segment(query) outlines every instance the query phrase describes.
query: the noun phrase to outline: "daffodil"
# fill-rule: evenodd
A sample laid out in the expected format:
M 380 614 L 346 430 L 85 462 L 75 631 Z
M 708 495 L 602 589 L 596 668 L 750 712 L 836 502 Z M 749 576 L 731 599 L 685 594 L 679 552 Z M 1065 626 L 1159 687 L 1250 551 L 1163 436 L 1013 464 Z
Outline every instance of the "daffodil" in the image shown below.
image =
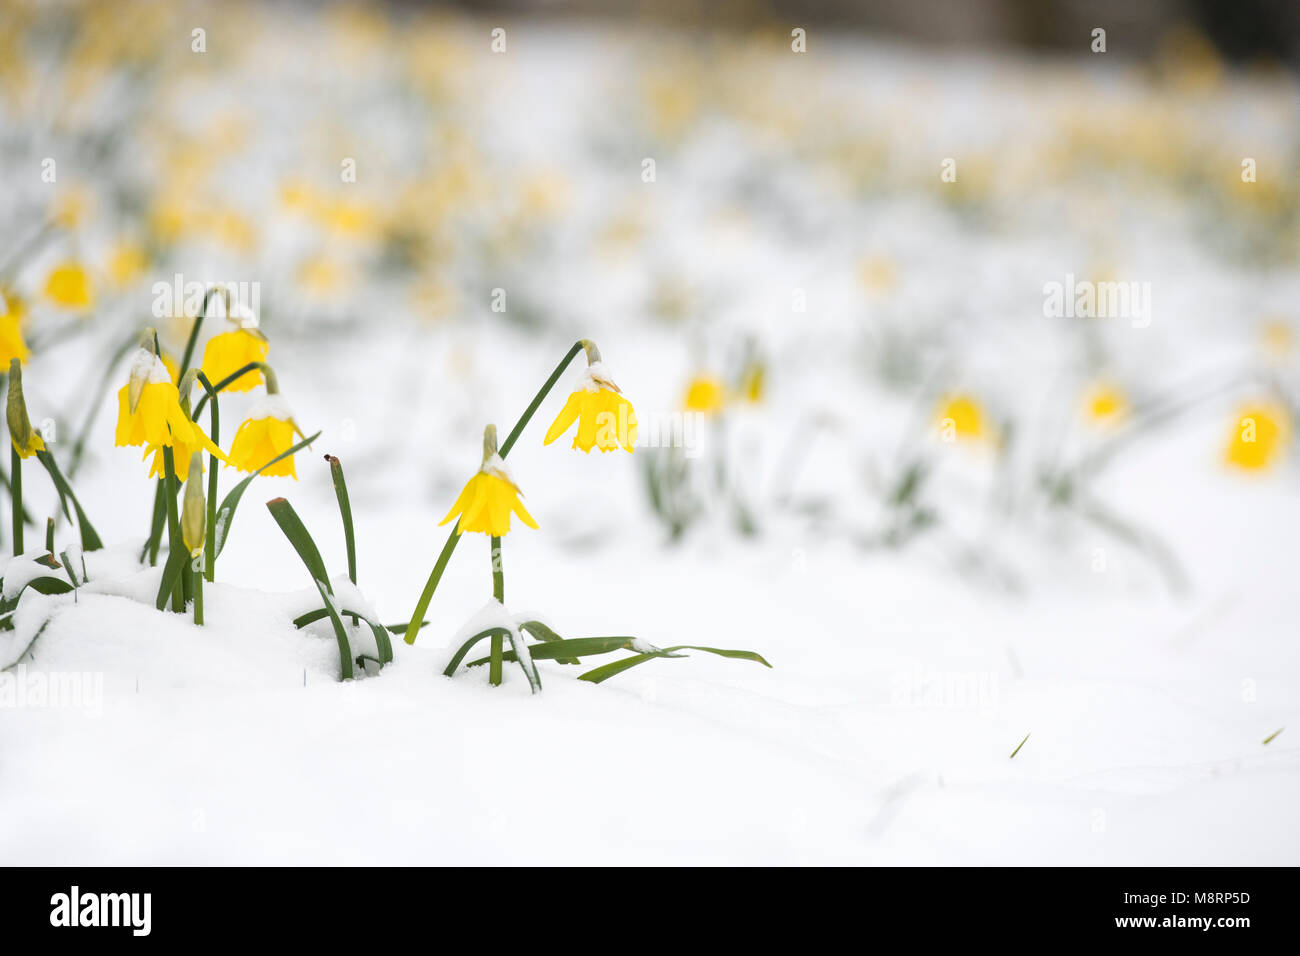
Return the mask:
M 11 358 L 9 365 L 9 382 L 7 406 L 7 422 L 14 451 L 22 459 L 28 458 L 37 452 L 45 449 L 43 439 L 37 430 L 32 427 L 23 395 L 21 365 L 17 358 Z
M 295 433 L 298 429 L 288 405 L 278 393 L 272 392 L 259 400 L 235 434 L 227 462 L 242 471 L 255 472 L 292 447 Z M 287 476 L 297 478 L 293 455 L 289 455 L 267 468 L 261 473 L 270 476 Z M 268 389 L 274 386 L 273 379 L 268 381 Z
M 684 410 L 711 415 L 717 414 L 723 409 L 726 399 L 726 387 L 719 379 L 705 375 L 697 375 L 688 385 L 683 401 Z
M 31 354 L 27 346 L 21 331 L 20 322 L 20 317 L 16 314 L 0 311 L 0 362 L 7 366 L 11 359 L 17 358 L 21 363 L 25 363 Z M 4 299 L 0 296 L 0 309 Z
M 458 533 L 481 532 L 493 537 L 501 537 L 509 532 L 511 511 L 517 514 L 524 523 L 535 530 L 539 526 L 520 501 L 521 493 L 497 451 L 495 426 L 489 426 L 484 436 L 484 458 L 480 469 L 466 484 L 440 525 L 445 525 L 459 515 Z
M 256 330 L 248 328 L 240 328 L 211 337 L 206 346 L 201 367 L 209 380 L 216 384 L 251 363 L 265 361 L 269 348 L 267 340 Z M 243 375 L 225 388 L 230 391 L 247 391 L 264 382 L 264 376 L 260 370 Z
M 225 462 L 229 460 L 214 443 L 209 442 L 191 443 L 192 434 L 189 438 L 179 435 L 173 435 L 173 459 L 177 464 L 189 461 L 193 455 L 201 451 L 207 451 L 213 454 L 221 461 Z M 165 465 L 164 446 L 157 444 L 147 444 L 142 458 L 152 458 L 148 477 L 165 477 Z M 193 432 L 204 439 L 208 438 L 197 424 Z
M 151 349 L 141 348 L 133 360 L 129 380 L 118 392 L 119 411 L 115 440 L 117 446 L 154 446 L 156 450 L 166 446 L 191 452 L 200 449 L 220 455 L 220 450 L 190 418 L 182 407 L 178 388 L 161 359 Z
M 74 262 L 66 262 L 56 267 L 47 278 L 44 294 L 55 304 L 65 309 L 86 310 L 93 305 L 93 293 L 89 275 L 82 266 Z
M 1284 448 L 1289 437 L 1290 427 L 1289 414 L 1282 406 L 1269 402 L 1253 402 L 1241 408 L 1236 421 L 1233 434 L 1225 453 L 1225 459 L 1229 465 L 1248 470 L 1261 470 L 1270 467 L 1277 459 Z
M 1089 390 L 1085 400 L 1085 410 L 1090 420 L 1097 423 L 1106 424 L 1115 422 L 1124 417 L 1128 410 L 1128 403 L 1124 393 L 1115 386 L 1108 383 L 1099 383 Z
M 938 419 L 945 438 L 949 436 L 965 439 L 978 439 L 985 436 L 987 431 L 982 406 L 970 395 L 952 395 L 944 399 L 939 410 Z
M 576 390 L 572 392 L 561 411 L 546 434 L 543 444 L 550 444 L 577 421 L 578 425 L 572 447 L 588 453 L 596 446 L 604 453 L 622 447 L 629 452 L 633 452 L 637 434 L 637 420 L 631 404 L 605 370 L 593 344 L 587 347 L 589 363 Z

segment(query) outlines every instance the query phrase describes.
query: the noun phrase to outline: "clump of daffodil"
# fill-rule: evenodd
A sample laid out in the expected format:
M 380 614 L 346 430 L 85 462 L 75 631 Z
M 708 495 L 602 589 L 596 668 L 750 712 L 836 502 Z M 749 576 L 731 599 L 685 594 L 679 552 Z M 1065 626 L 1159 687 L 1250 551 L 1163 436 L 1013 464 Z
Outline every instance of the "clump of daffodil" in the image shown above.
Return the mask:
M 629 453 L 633 452 L 637 434 L 637 423 L 634 409 L 604 368 L 599 352 L 594 343 L 584 339 L 582 343 L 587 356 L 588 365 L 578 386 L 571 394 L 546 434 L 543 444 L 550 444 L 577 421 L 578 425 L 572 447 L 587 453 L 596 446 L 604 453 L 622 447 Z
M 256 403 L 234 436 L 227 462 L 240 471 L 255 472 L 292 447 L 295 433 L 302 434 L 287 403 L 279 393 L 276 377 L 269 367 L 263 365 L 267 394 Z M 269 476 L 288 476 L 297 479 L 294 456 L 289 455 L 266 468 L 262 473 Z
M 485 430 L 483 445 L 483 460 L 479 471 L 469 479 L 441 524 L 445 525 L 458 516 L 457 532 L 481 532 L 498 539 L 509 532 L 511 511 L 517 514 L 524 523 L 535 530 L 539 526 L 520 501 L 521 493 L 498 453 L 496 427 L 490 424 Z
M 1234 427 L 1234 431 L 1225 452 L 1225 460 L 1229 465 L 1248 470 L 1263 470 L 1274 464 L 1286 446 L 1290 430 L 1289 416 L 1285 408 L 1278 404 L 1266 401 L 1258 401 L 1247 404 L 1240 409 Z
M 46 448 L 38 431 L 32 427 L 26 406 L 23 391 L 21 365 L 17 357 L 10 359 L 7 410 L 7 420 L 13 449 L 20 458 L 25 459 Z
M 1085 396 L 1085 412 L 1091 421 L 1100 424 L 1111 424 L 1120 420 L 1127 414 L 1129 406 L 1126 396 L 1118 387 L 1110 383 L 1102 382 L 1094 385 Z
M 948 395 L 942 400 L 937 417 L 944 437 L 948 437 L 973 440 L 985 437 L 988 431 L 982 406 L 971 396 L 964 394 Z
M 232 315 L 229 319 L 237 324 L 235 328 L 212 337 L 206 345 L 202 362 L 202 370 L 211 382 L 218 383 L 250 364 L 265 362 L 269 349 L 269 343 L 259 330 L 246 319 L 242 321 Z M 258 370 L 241 376 L 225 387 L 231 391 L 247 391 L 264 382 L 264 375 Z
M 684 410 L 709 415 L 716 415 L 722 411 L 726 402 L 726 387 L 720 379 L 704 374 L 698 374 L 688 384 L 683 400 Z
M 45 295 L 52 302 L 61 308 L 73 310 L 89 310 L 93 304 L 93 294 L 91 281 L 88 273 L 79 263 L 69 261 L 59 265 L 48 275 L 45 287 Z
M 182 406 L 178 389 L 165 365 L 153 349 L 153 331 L 146 330 L 131 365 L 128 383 L 118 391 L 119 412 L 115 438 L 115 446 L 146 446 L 201 449 L 220 455 L 220 450 L 188 416 Z

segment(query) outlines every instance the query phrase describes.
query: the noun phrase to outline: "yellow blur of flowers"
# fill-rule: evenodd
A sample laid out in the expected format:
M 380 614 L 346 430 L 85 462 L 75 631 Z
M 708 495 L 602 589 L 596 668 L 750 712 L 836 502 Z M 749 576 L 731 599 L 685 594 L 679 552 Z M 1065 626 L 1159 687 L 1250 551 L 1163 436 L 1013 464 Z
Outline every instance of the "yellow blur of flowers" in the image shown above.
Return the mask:
M 495 537 L 502 537 L 510 531 L 510 512 L 516 513 L 527 526 L 537 530 L 538 524 L 522 505 L 519 488 L 512 481 L 499 456 L 493 454 L 467 483 L 440 525 L 445 525 L 459 514 L 457 532 L 480 532 Z
M 1289 438 L 1290 422 L 1287 412 L 1282 406 L 1269 402 L 1256 402 L 1241 407 L 1235 423 L 1234 432 L 1225 452 L 1225 460 L 1230 465 L 1247 470 L 1262 470 L 1270 467 L 1277 461 Z
M 593 447 L 598 447 L 603 453 L 622 447 L 629 453 L 633 452 L 637 434 L 637 421 L 632 405 L 621 393 L 618 387 L 603 371 L 598 362 L 587 368 L 582 385 L 573 392 L 545 435 L 544 444 L 550 444 L 577 421 L 578 425 L 572 447 L 588 454 Z
M 241 328 L 213 336 L 206 345 L 201 367 L 206 376 L 214 385 L 252 362 L 265 362 L 269 349 L 269 343 L 259 333 Z M 247 391 L 265 382 L 261 370 L 244 374 L 225 388 L 230 391 Z
M 1127 413 L 1129 406 L 1124 393 L 1115 386 L 1108 383 L 1098 383 L 1090 389 L 1085 399 L 1085 410 L 1089 419 L 1097 424 L 1110 424 L 1121 420 Z
M 689 383 L 683 402 L 685 410 L 711 415 L 719 413 L 724 407 L 727 389 L 721 380 L 705 375 L 698 375 Z
M 87 310 L 93 305 L 93 293 L 89 275 L 82 266 L 74 262 L 66 262 L 56 267 L 46 279 L 45 296 L 56 305 L 62 308 L 74 310 Z
M 261 407 L 254 410 L 237 431 L 231 445 L 228 462 L 240 471 L 255 472 L 292 447 L 297 427 L 287 409 L 275 401 L 279 396 L 269 395 Z M 261 474 L 271 476 L 288 476 L 297 479 L 294 456 L 290 455 L 266 468 Z
M 974 398 L 968 395 L 954 395 L 948 397 L 942 402 L 938 416 L 940 426 L 946 438 L 949 434 L 955 438 L 975 440 L 987 436 L 987 428 L 982 407 Z

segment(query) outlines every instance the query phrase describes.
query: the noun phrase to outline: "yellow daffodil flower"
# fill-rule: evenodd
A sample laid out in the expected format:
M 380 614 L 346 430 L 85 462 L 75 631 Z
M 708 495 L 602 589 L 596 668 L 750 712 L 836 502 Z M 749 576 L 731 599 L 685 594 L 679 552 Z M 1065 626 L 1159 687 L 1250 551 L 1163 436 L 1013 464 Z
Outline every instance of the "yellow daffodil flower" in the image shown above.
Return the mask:
M 189 417 L 181 406 L 179 392 L 164 364 L 152 351 L 141 348 L 133 362 L 129 381 L 118 392 L 119 410 L 115 440 L 115 446 L 139 446 L 143 445 L 181 447 L 192 452 L 200 449 L 220 455 L 220 450 Z
M 726 391 L 724 384 L 718 379 L 705 375 L 695 377 L 689 384 L 683 402 L 685 410 L 712 415 L 719 413 L 725 405 Z
M 0 363 L 7 366 L 12 358 L 16 358 L 22 363 L 26 362 L 30 356 L 30 352 L 22 335 L 19 316 L 12 314 L 0 313 Z
M 209 340 L 204 351 L 202 370 L 210 381 L 215 384 L 252 362 L 265 362 L 270 345 L 260 333 L 252 329 L 240 328 L 219 334 Z M 248 391 L 265 381 L 261 371 L 253 371 L 244 375 L 225 388 L 229 391 Z
M 294 435 L 298 430 L 287 404 L 278 394 L 267 394 L 254 408 L 235 434 L 227 462 L 240 471 L 254 472 L 292 447 L 294 443 Z M 270 476 L 288 476 L 297 479 L 294 457 L 290 455 L 265 469 L 262 474 Z
M 1097 423 L 1107 424 L 1115 422 L 1124 417 L 1128 410 L 1128 403 L 1124 394 L 1116 387 L 1107 383 L 1099 383 L 1090 390 L 1085 400 L 1085 410 L 1089 419 Z
M 577 421 L 578 425 L 572 447 L 588 454 L 593 447 L 598 447 L 603 453 L 622 447 L 629 453 L 633 452 L 637 434 L 637 420 L 631 404 L 604 370 L 602 363 L 597 359 L 588 366 L 577 389 L 573 391 L 544 438 L 544 444 L 550 444 Z
M 89 310 L 93 303 L 93 294 L 89 276 L 84 268 L 75 262 L 67 262 L 56 267 L 48 276 L 45 287 L 45 295 L 55 304 L 63 308 L 77 310 Z
M 439 523 L 443 526 L 459 515 L 458 529 L 460 533 L 481 532 L 494 537 L 504 536 L 510 529 L 510 517 L 512 510 L 529 527 L 537 529 L 538 525 L 520 501 L 520 491 L 509 474 L 502 459 L 493 451 L 476 474 L 466 484 L 445 518 Z
M 978 439 L 985 436 L 986 432 L 983 409 L 975 399 L 967 395 L 953 395 L 946 398 L 941 405 L 938 416 L 940 426 L 945 437 L 950 436 L 965 439 Z
M 1225 452 L 1225 460 L 1229 465 L 1248 470 L 1263 470 L 1273 465 L 1284 448 L 1289 437 L 1290 426 L 1289 415 L 1284 407 L 1270 402 L 1254 402 L 1241 408 L 1234 427 L 1234 432 Z

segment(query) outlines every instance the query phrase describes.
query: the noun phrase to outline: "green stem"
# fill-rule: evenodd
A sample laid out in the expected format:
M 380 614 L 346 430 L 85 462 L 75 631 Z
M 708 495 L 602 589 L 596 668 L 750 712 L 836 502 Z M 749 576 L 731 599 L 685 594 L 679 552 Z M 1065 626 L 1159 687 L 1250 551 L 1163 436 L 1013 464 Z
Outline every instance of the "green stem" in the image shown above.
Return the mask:
M 172 446 L 164 445 L 164 457 L 166 516 L 168 530 L 169 552 L 174 554 L 183 548 L 181 537 L 177 507 L 177 480 L 175 472 Z M 186 575 L 178 575 L 172 593 L 172 611 L 183 612 L 185 603 L 183 579 Z
M 191 564 L 192 586 L 194 605 L 194 623 L 200 626 L 204 624 L 203 595 L 203 572 L 200 567 L 195 567 L 195 562 L 192 558 Z
M 206 312 L 212 296 L 224 290 L 214 287 L 208 289 L 204 296 L 197 316 L 192 327 L 179 367 L 178 377 L 183 376 L 190 366 L 200 330 L 206 317 Z M 227 304 L 227 315 L 230 308 Z
M 491 552 L 493 587 L 494 597 L 498 603 L 504 604 L 504 574 L 501 550 L 501 538 L 494 535 L 491 539 Z M 491 649 L 489 681 L 492 686 L 499 686 L 502 680 L 502 665 L 504 646 L 504 636 L 497 630 L 491 637 Z
M 22 493 L 22 459 L 11 443 L 11 474 L 10 479 L 12 518 L 13 554 L 17 556 L 23 553 L 23 535 L 24 531 Z
M 147 555 L 150 566 L 156 566 L 158 557 L 162 530 L 165 520 L 165 479 L 157 479 L 154 503 L 151 519 L 150 533 L 146 542 L 142 559 Z
M 458 522 L 453 527 L 428 579 L 410 619 L 404 639 L 408 644 L 413 644 L 418 636 L 426 611 L 460 537 Z M 572 346 L 525 410 L 500 448 L 498 453 L 504 460 L 539 407 L 571 362 L 584 348 L 584 341 L 579 341 Z
M 210 454 L 206 510 L 206 523 L 204 556 L 206 577 L 209 582 L 215 581 L 216 547 L 215 543 L 219 461 L 215 454 Z M 210 437 L 214 445 L 219 446 L 219 404 L 216 391 L 204 373 L 199 372 L 198 379 L 205 390 L 205 398 L 211 395 L 212 400 Z

